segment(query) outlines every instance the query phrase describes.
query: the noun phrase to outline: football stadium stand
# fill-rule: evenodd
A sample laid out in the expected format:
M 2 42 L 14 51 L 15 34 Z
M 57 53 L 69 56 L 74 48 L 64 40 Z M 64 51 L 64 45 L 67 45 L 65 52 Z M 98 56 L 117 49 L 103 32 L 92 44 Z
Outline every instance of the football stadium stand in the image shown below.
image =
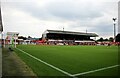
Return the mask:
M 42 35 L 42 39 L 44 40 L 49 44 L 58 44 L 58 42 L 61 46 L 63 42 L 63 45 L 76 44 L 74 45 L 79 44 L 77 45 L 81 44 L 85 44 L 88 45 L 86 44 L 94 45 L 95 43 L 96 42 L 92 39 L 90 38 L 93 37 L 98 37 L 98 35 L 94 33 L 89 33 L 77 32 L 67 31 L 53 30 L 46 30 Z

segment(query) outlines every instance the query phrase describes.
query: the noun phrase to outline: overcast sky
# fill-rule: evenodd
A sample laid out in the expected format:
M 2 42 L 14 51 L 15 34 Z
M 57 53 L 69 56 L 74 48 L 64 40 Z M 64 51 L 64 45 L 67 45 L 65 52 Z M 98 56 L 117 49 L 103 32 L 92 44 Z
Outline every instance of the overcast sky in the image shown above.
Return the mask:
M 101 37 L 107 38 L 112 37 L 113 37 L 113 22 L 112 18 L 114 17 L 118 17 L 118 1 L 120 0 L 2 0 L 2 14 L 4 30 L 5 33 L 11 31 L 16 31 L 20 33 L 20 35 L 26 36 L 38 37 L 38 38 L 42 36 L 42 34 L 46 29 L 57 30 L 62 30 L 63 28 L 64 27 L 66 31 L 73 31 L 82 32 L 86 32 L 86 28 L 88 32 L 92 32 L 98 34 L 100 38 Z

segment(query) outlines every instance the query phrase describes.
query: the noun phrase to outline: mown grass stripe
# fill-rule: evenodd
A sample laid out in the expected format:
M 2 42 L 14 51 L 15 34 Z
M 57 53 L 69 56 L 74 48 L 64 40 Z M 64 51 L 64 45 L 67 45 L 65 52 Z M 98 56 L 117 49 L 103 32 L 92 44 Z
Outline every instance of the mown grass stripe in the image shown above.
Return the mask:
M 114 65 L 112 66 L 106 67 L 94 70 L 81 73 L 75 74 L 72 76 L 79 76 L 92 73 L 104 70 L 116 67 L 120 66 L 118 65 Z
M 39 59 L 36 57 L 22 50 L 18 48 L 15 49 L 17 49 L 23 53 L 29 56 L 42 63 L 56 70 L 61 72 L 62 73 L 67 75 L 73 77 L 73 75 L 61 69 L 50 64 L 40 59 Z

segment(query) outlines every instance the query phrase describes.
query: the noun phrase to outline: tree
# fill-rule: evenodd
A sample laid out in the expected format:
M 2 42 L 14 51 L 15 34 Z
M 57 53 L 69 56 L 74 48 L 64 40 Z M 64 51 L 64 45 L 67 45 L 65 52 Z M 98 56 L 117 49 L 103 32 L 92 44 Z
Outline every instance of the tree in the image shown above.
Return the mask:
M 107 39 L 107 38 L 103 40 L 105 41 L 110 41 Z
M 33 38 L 30 36 L 28 36 L 28 38 Z
M 113 36 L 112 38 L 111 36 L 109 39 L 110 42 L 113 42 L 114 40 Z
M 42 40 L 42 38 L 39 38 L 39 40 Z
M 101 42 L 105 40 L 101 37 L 101 38 L 96 41 L 99 41 Z
M 28 38 L 21 36 L 19 36 L 18 39 L 21 39 L 26 40 Z
M 120 34 L 117 34 L 116 38 L 116 42 L 120 42 Z

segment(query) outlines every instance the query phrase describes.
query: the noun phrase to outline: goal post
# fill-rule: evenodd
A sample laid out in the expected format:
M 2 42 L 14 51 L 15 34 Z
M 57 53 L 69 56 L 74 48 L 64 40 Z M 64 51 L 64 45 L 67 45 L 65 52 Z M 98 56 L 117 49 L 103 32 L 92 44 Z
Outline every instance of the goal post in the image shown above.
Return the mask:
M 17 41 L 19 33 L 17 32 L 7 32 L 7 36 L 8 44 L 11 45 L 11 46 L 16 48 Z

